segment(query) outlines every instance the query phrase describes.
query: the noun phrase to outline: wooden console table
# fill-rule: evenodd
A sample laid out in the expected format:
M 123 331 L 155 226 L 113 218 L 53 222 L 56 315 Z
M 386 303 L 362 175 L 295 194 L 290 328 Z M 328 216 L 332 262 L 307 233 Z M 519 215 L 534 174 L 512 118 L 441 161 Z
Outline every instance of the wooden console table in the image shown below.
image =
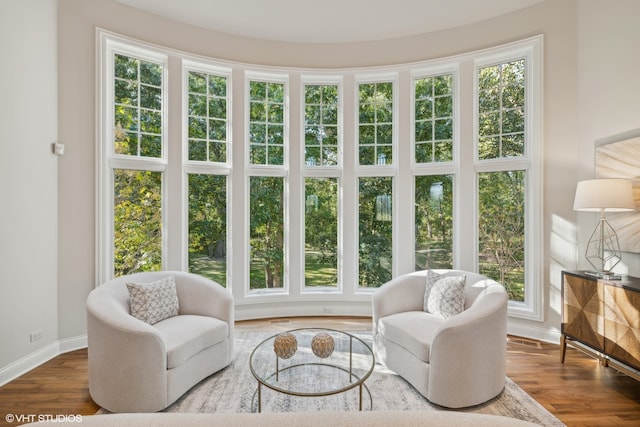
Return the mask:
M 597 358 L 602 365 L 612 367 L 640 381 L 640 278 L 625 276 L 620 280 L 606 280 L 597 278 L 582 271 L 562 271 L 562 288 L 561 363 L 564 363 L 567 343 L 579 343 L 583 345 L 571 345 L 575 348 Z

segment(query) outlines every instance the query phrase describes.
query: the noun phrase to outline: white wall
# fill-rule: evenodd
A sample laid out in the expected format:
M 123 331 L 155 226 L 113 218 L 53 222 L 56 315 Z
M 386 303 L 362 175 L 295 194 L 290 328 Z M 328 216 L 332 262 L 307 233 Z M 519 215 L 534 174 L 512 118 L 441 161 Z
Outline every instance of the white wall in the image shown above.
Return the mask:
M 578 60 L 578 86 L 580 95 L 578 105 L 579 119 L 576 131 L 579 138 L 580 149 L 578 158 L 579 168 L 577 180 L 590 179 L 595 176 L 594 151 L 597 146 L 640 135 L 640 29 L 638 18 L 640 14 L 640 3 L 636 0 L 618 0 L 607 2 L 600 0 L 581 0 L 578 4 L 580 54 Z M 579 260 L 581 268 L 590 268 L 583 255 L 586 244 L 593 229 L 596 218 L 595 214 L 579 213 Z M 640 254 L 625 253 L 622 257 L 623 261 L 616 270 L 640 278 Z
M 2 62 L 0 69 L 0 273 L 0 380 L 21 373 L 18 361 L 26 357 L 41 360 L 57 354 L 58 326 L 57 285 L 58 237 L 57 227 L 58 221 L 58 157 L 52 153 L 51 144 L 57 140 L 58 99 L 57 92 L 57 2 L 50 0 L 5 0 L 0 3 L 0 55 Z M 30 332 L 42 330 L 42 339 L 30 343 Z

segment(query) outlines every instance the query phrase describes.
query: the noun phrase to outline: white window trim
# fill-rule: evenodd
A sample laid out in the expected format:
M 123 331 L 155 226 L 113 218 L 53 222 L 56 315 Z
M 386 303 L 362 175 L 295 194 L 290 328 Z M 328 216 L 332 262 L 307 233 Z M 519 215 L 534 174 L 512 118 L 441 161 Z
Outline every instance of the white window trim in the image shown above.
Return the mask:
M 414 271 L 408 261 L 399 262 L 400 240 L 403 248 L 414 242 L 413 227 L 403 226 L 400 236 L 399 193 L 416 175 L 435 174 L 452 174 L 454 178 L 454 268 L 473 268 L 468 251 L 461 252 L 470 240 L 477 242 L 477 225 L 472 234 L 461 231 L 461 201 L 468 205 L 470 196 L 477 213 L 476 179 L 461 178 L 461 168 L 473 170 L 473 175 L 479 171 L 516 167 L 513 163 L 501 165 L 493 161 L 474 161 L 466 144 L 462 157 L 461 126 L 463 119 L 467 138 L 475 119 L 461 116 L 461 96 L 467 104 L 477 94 L 461 93 L 461 86 L 470 93 L 472 81 L 466 81 L 475 66 L 529 54 L 527 96 L 534 104 L 527 109 L 527 199 L 533 212 L 527 224 L 527 269 L 526 304 L 509 303 L 510 316 L 542 321 L 543 301 L 542 156 L 542 39 L 541 35 L 498 47 L 432 60 L 363 69 L 308 70 L 254 65 L 203 57 L 139 41 L 97 29 L 97 78 L 96 95 L 98 102 L 96 115 L 97 165 L 96 282 L 100 283 L 112 276 L 113 183 L 109 171 L 115 167 L 150 169 L 162 172 L 182 168 L 183 183 L 179 186 L 181 194 L 169 196 L 185 198 L 187 173 L 227 174 L 228 207 L 227 240 L 229 255 L 234 240 L 238 257 L 227 265 L 228 288 L 232 290 L 238 305 L 256 306 L 263 303 L 266 311 L 256 308 L 247 310 L 264 314 L 272 307 L 287 301 L 313 301 L 319 293 L 306 293 L 300 285 L 290 286 L 304 267 L 291 268 L 289 251 L 294 237 L 290 235 L 291 215 L 301 215 L 290 202 L 300 203 L 300 194 L 290 194 L 294 179 L 303 181 L 305 177 L 335 177 L 339 179 L 340 241 L 340 290 L 326 294 L 319 304 L 334 301 L 348 306 L 366 303 L 373 289 L 358 287 L 357 260 L 357 206 L 358 178 L 388 175 L 394 178 L 393 225 L 393 276 Z M 248 80 L 284 82 L 286 87 L 284 140 L 285 157 L 283 166 L 249 165 L 249 152 L 246 147 L 248 131 L 248 105 L 243 106 L 245 117 L 235 117 L 245 123 L 228 123 L 230 133 L 234 128 L 240 138 L 233 149 L 229 146 L 229 165 L 202 165 L 175 159 L 167 159 L 169 136 L 167 125 L 169 86 L 178 83 L 176 76 L 167 77 L 169 57 L 181 62 L 183 68 L 189 66 L 227 72 L 238 82 L 244 80 L 244 87 L 235 87 L 238 95 L 244 93 L 243 103 L 248 99 Z M 150 55 L 165 61 L 163 96 L 163 159 L 131 159 L 105 153 L 112 131 L 109 97 L 113 78 L 105 59 L 105 51 L 117 45 L 133 56 Z M 285 179 L 285 260 L 284 289 L 247 293 L 249 268 L 248 233 L 249 180 L 251 176 L 275 176 Z M 306 168 L 301 165 L 294 167 L 291 146 L 300 135 L 290 135 L 289 121 L 304 117 L 298 109 L 304 104 L 298 99 L 294 104 L 297 111 L 290 111 L 289 97 L 309 81 L 342 83 L 342 124 L 353 123 L 353 129 L 341 127 L 342 145 L 342 164 L 336 168 Z M 412 143 L 399 144 L 399 135 L 413 143 L 413 131 L 399 131 L 400 125 L 413 127 L 413 107 L 400 107 L 398 100 L 413 99 L 413 76 L 453 71 L 455 76 L 454 117 L 454 161 L 448 164 L 416 165 Z M 391 165 L 358 165 L 358 83 L 394 80 L 394 159 Z M 188 221 L 186 205 L 182 206 L 180 239 L 183 268 L 187 268 Z M 172 122 L 183 126 L 184 103 L 181 108 L 171 109 Z M 231 283 L 231 271 L 238 274 L 237 280 L 246 284 Z M 163 181 L 163 211 L 168 188 Z M 244 191 L 231 201 L 232 189 Z M 174 256 L 168 263 L 174 268 L 180 265 Z M 232 215 L 231 210 L 245 210 L 245 215 Z M 229 88 L 229 103 L 237 94 Z M 322 313 L 334 313 L 333 309 L 324 307 Z M 401 204 L 409 202 L 406 193 Z M 163 263 L 167 252 L 163 246 Z M 186 130 L 182 129 L 176 135 L 183 135 Z M 473 182 L 474 190 L 466 189 Z M 163 234 L 168 227 L 163 223 Z
M 474 129 L 474 166 L 476 174 L 475 209 L 478 213 L 479 203 L 477 196 L 477 174 L 483 172 L 514 170 L 522 170 L 526 171 L 525 194 L 526 223 L 525 228 L 525 293 L 524 302 L 509 301 L 508 312 L 510 316 L 529 320 L 542 321 L 544 313 L 543 298 L 543 244 L 544 240 L 543 225 L 542 169 L 542 143 L 543 125 L 542 120 L 543 90 L 543 60 L 542 56 L 543 36 L 537 36 L 486 51 L 484 55 L 476 55 L 474 62 Z M 524 58 L 526 67 L 525 100 L 525 155 L 519 158 L 482 160 L 477 158 L 478 148 L 478 86 L 477 75 L 480 68 L 507 62 Z M 478 271 L 478 253 L 474 257 Z M 477 233 L 478 223 L 474 225 Z M 474 241 L 478 241 L 477 234 Z
M 182 271 L 189 271 L 189 203 L 188 199 L 189 191 L 189 174 L 206 174 L 226 177 L 226 198 L 227 202 L 226 229 L 226 280 L 225 287 L 230 290 L 233 276 L 233 268 L 234 256 L 231 236 L 233 235 L 233 224 L 231 220 L 233 216 L 232 185 L 232 164 L 233 146 L 232 129 L 233 95 L 232 69 L 206 63 L 185 59 L 182 63 L 182 108 L 181 112 L 182 134 L 181 142 L 182 156 L 182 169 L 181 196 L 181 236 L 180 243 L 181 267 Z M 227 128 L 226 132 L 227 144 L 227 162 L 213 162 L 193 161 L 189 160 L 188 149 L 188 116 L 189 72 L 199 72 L 226 78 L 227 84 Z
M 244 146 L 245 157 L 244 162 L 246 180 L 244 193 L 245 205 L 244 225 L 246 232 L 246 256 L 244 260 L 244 270 L 247 278 L 243 292 L 245 298 L 251 299 L 266 296 L 289 295 L 290 291 L 290 233 L 291 220 L 290 185 L 289 171 L 291 155 L 290 150 L 290 127 L 289 123 L 290 111 L 290 74 L 281 74 L 253 71 L 245 71 L 245 77 L 244 106 L 246 119 L 244 129 L 245 139 L 241 142 Z M 269 288 L 251 289 L 250 271 L 251 259 L 250 236 L 250 181 L 252 177 L 279 177 L 283 179 L 283 221 L 284 225 L 283 236 L 284 247 L 283 252 L 283 267 L 282 288 Z M 277 83 L 284 84 L 284 112 L 283 135 L 283 146 L 284 152 L 283 165 L 258 165 L 250 163 L 250 148 L 249 144 L 250 126 L 250 81 Z
M 146 170 L 163 173 L 161 185 L 162 189 L 162 258 L 164 267 L 167 250 L 166 243 L 167 218 L 164 214 L 167 196 L 166 175 L 167 164 L 168 130 L 167 100 L 168 96 L 168 56 L 162 52 L 131 40 L 124 39 L 97 28 L 96 33 L 97 72 L 96 93 L 97 100 L 96 117 L 97 122 L 96 127 L 97 154 L 96 159 L 98 175 L 96 182 L 96 210 L 97 214 L 96 251 L 96 285 L 113 278 L 114 259 L 113 244 L 114 246 L 113 209 L 114 189 L 113 170 L 120 169 Z M 114 121 L 113 113 L 114 95 L 113 91 L 114 71 L 114 63 L 113 59 L 115 54 L 123 54 L 163 65 L 162 100 L 162 158 L 142 158 L 118 155 L 113 152 L 113 137 Z
M 305 75 L 300 77 L 300 112 L 299 116 L 300 124 L 299 141 L 300 147 L 298 161 L 301 169 L 300 178 L 300 200 L 298 204 L 300 222 L 299 239 L 298 243 L 300 248 L 305 248 L 305 231 L 306 225 L 305 204 L 301 202 L 305 196 L 305 178 L 335 178 L 337 183 L 337 233 L 337 268 L 338 272 L 336 286 L 316 287 L 308 287 L 305 280 L 306 268 L 305 254 L 303 252 L 297 280 L 301 283 L 300 293 L 304 295 L 317 294 L 335 294 L 340 295 L 344 294 L 343 253 L 343 187 L 344 147 L 343 112 L 344 104 L 344 80 L 342 75 Z M 305 140 L 305 85 L 336 85 L 338 89 L 338 165 L 306 167 L 304 154 Z

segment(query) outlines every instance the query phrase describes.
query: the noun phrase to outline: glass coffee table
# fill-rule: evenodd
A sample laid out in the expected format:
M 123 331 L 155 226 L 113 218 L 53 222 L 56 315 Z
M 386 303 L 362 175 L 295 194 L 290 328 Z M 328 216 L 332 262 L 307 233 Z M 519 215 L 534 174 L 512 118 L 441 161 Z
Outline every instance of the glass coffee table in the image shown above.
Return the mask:
M 307 397 L 318 397 L 334 395 L 358 388 L 358 399 L 357 406 L 360 411 L 363 407 L 363 388 L 369 398 L 369 410 L 373 406 L 371 394 L 365 383 L 375 368 L 375 358 L 369 345 L 355 335 L 336 330 L 321 328 L 301 328 L 280 333 L 272 336 L 259 343 L 251 353 L 249 363 L 251 372 L 258 382 L 256 394 L 257 398 L 257 411 L 262 412 L 262 386 L 290 396 Z

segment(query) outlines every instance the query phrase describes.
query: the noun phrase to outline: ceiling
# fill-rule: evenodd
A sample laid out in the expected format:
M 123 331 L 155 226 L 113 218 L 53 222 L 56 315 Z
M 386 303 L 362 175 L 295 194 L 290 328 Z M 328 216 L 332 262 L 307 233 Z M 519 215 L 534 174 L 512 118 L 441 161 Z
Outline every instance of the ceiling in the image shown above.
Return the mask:
M 485 20 L 536 4 L 544 0 L 306 0 L 115 0 L 126 5 L 192 25 L 234 35 L 275 41 L 317 43 L 342 43 L 372 41 L 411 36 L 462 26 Z

